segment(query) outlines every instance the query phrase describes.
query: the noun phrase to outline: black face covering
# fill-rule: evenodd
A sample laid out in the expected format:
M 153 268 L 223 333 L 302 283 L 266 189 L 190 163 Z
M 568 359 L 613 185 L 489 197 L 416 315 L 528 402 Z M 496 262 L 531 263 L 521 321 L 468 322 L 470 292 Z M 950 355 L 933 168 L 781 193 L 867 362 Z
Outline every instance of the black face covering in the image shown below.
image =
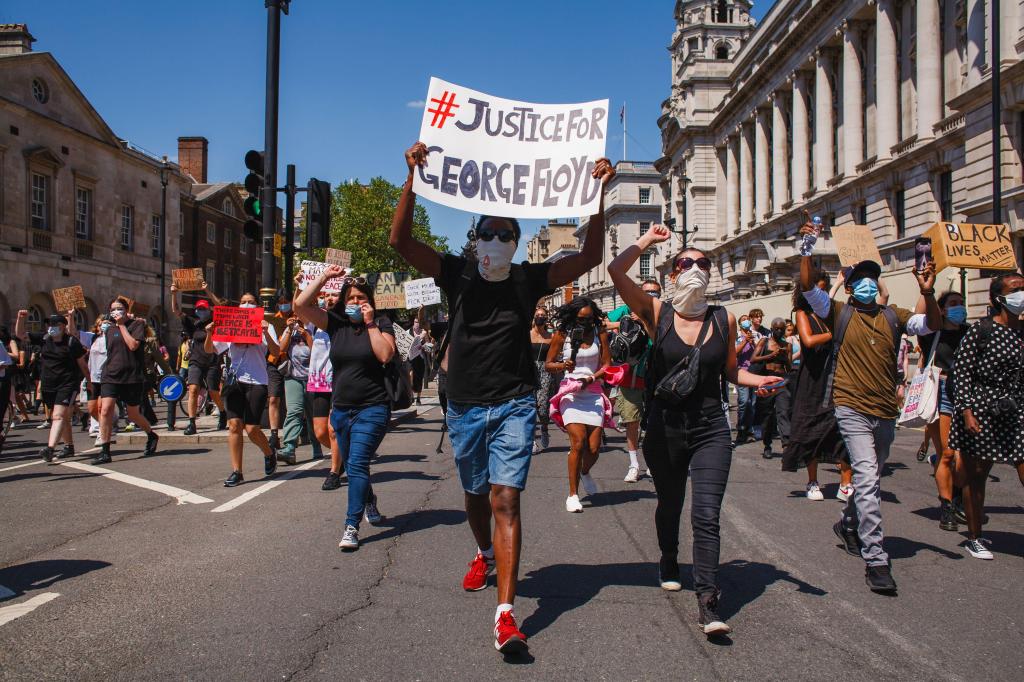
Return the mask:
M 534 324 L 537 326 L 544 326 L 547 321 L 547 317 L 537 316 L 534 319 Z
M 212 316 L 209 310 L 196 310 L 196 316 L 199 321 L 204 322 L 209 321 Z
M 780 340 L 784 338 L 785 333 L 784 330 L 773 330 L 773 335 L 776 340 Z

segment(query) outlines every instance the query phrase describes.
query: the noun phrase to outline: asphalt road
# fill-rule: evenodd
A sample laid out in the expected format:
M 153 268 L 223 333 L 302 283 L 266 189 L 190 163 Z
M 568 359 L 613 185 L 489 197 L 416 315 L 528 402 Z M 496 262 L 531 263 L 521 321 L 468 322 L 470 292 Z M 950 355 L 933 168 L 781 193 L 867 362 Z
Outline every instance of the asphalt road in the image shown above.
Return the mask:
M 736 451 L 722 521 L 722 613 L 734 628 L 732 637 L 711 642 L 695 629 L 696 604 L 684 565 L 684 592 L 667 593 L 657 588 L 653 483 L 626 484 L 622 436 L 614 433 L 594 471 L 600 490 L 578 515 L 564 512 L 566 439 L 557 434 L 549 450 L 535 457 L 523 503 L 525 536 L 517 614 L 530 642 L 530 657 L 505 661 L 490 645 L 496 591 L 464 593 L 459 582 L 474 549 L 449 448 L 435 455 L 439 423 L 436 409 L 388 435 L 372 471 L 385 522 L 378 528 L 363 524 L 361 550 L 347 555 L 337 550 L 347 490 L 321 492 L 324 462 L 299 471 L 283 467 L 276 487 L 262 488 L 262 460 L 253 446 L 247 447 L 246 485 L 226 490 L 220 481 L 230 472 L 225 444 L 167 446 L 155 458 L 140 460 L 141 444 L 118 447 L 107 473 L 71 465 L 33 463 L 44 431 L 16 429 L 0 460 L 0 678 L 21 680 L 294 679 L 741 679 L 1006 680 L 1024 678 L 1021 581 L 1024 550 L 1024 495 L 1013 469 L 997 466 L 989 491 L 991 563 L 972 559 L 961 549 L 962 535 L 939 530 L 931 469 L 913 458 L 921 433 L 900 431 L 883 490 L 886 540 L 900 589 L 898 598 L 872 595 L 864 584 L 862 562 L 841 552 L 830 528 L 841 508 L 834 499 L 814 503 L 802 497 L 805 475 L 779 472 L 779 460 L 763 461 L 755 444 Z M 838 476 L 831 468 L 822 468 L 827 497 L 834 497 Z M 684 522 L 680 559 L 689 562 L 689 524 Z M 142 488 L 148 481 L 172 488 Z M 113 478 L 108 471 L 138 478 Z

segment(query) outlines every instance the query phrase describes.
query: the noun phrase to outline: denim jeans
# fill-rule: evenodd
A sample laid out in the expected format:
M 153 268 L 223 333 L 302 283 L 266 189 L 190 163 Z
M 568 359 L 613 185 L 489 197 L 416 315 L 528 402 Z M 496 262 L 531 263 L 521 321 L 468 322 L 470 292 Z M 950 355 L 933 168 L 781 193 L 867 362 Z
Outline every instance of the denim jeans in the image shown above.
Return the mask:
M 861 413 L 844 406 L 835 406 L 835 416 L 848 452 L 853 473 L 854 494 L 850 496 L 841 521 L 847 529 L 856 528 L 861 542 L 861 556 L 868 565 L 886 565 L 889 558 L 883 548 L 883 534 L 880 504 L 880 482 L 881 470 L 888 457 L 895 430 L 895 419 L 886 419 Z
M 383 439 L 387 428 L 390 416 L 390 408 L 386 403 L 359 408 L 333 408 L 330 417 L 348 479 L 348 500 L 346 524 L 358 528 L 364 512 L 366 502 L 372 497 L 372 489 L 370 484 L 369 463 Z
M 448 401 L 447 423 L 462 486 L 467 493 L 478 495 L 489 494 L 491 485 L 500 485 L 525 490 L 532 452 L 532 439 L 537 415 L 535 398 L 532 393 L 499 403 L 478 405 Z
M 737 414 L 737 431 L 743 433 L 750 433 L 754 425 L 754 421 L 756 400 L 755 389 L 751 387 L 737 386 L 737 401 L 738 405 Z

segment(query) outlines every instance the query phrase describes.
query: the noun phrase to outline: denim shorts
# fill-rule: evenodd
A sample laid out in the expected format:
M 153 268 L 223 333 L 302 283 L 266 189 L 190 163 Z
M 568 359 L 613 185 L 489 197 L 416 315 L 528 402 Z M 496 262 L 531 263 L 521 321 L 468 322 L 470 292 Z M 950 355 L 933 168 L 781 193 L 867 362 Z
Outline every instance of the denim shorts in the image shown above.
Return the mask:
M 939 414 L 953 415 L 953 405 L 949 398 L 947 391 L 947 377 L 941 377 L 939 387 Z
M 469 494 L 484 495 L 489 494 L 491 485 L 500 485 L 524 490 L 532 453 L 532 437 L 536 419 L 536 406 L 534 394 L 530 394 L 499 403 L 478 405 L 448 401 L 447 423 L 462 486 Z

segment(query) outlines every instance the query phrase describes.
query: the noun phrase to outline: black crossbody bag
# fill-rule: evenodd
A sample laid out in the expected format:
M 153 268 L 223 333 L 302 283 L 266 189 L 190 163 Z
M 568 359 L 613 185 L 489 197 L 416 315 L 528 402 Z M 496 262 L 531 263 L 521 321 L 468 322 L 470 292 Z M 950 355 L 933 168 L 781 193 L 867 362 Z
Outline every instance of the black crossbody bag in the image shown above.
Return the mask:
M 686 398 L 693 392 L 700 380 L 700 364 L 701 352 L 715 312 L 709 307 L 705 315 L 696 343 L 690 352 L 666 373 L 658 382 L 654 390 L 654 397 L 672 407 L 683 407 Z

